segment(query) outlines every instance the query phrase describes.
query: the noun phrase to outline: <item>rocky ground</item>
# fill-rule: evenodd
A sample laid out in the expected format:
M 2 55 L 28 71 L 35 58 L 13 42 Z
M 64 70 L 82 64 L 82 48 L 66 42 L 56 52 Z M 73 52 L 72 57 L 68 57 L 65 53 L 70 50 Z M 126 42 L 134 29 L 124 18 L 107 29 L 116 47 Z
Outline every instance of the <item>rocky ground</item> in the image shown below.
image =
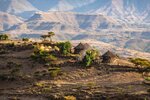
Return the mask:
M 150 95 L 149 88 L 150 90 L 150 85 L 144 83 L 144 78 L 142 69 L 138 68 L 135 66 L 112 65 L 104 64 L 96 64 L 88 68 L 84 68 L 73 59 L 67 58 L 69 57 L 58 58 L 58 60 L 54 62 L 53 66 L 45 66 L 40 62 L 36 62 L 32 60 L 30 56 L 33 52 L 33 48 L 27 48 L 29 49 L 17 50 L 8 50 L 6 54 L 0 54 L 0 100 L 51 100 L 55 99 L 66 100 L 76 100 L 74 99 L 81 100 L 150 100 Z M 60 70 L 60 74 L 54 77 L 47 74 L 47 70 L 57 68 Z

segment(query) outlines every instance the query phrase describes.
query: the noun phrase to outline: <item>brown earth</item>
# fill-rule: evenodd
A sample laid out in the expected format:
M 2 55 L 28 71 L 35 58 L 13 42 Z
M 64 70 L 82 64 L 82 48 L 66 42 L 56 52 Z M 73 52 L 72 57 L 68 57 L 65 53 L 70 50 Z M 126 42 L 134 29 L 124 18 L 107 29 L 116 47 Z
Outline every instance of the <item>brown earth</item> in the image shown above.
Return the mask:
M 49 68 L 49 67 L 43 65 L 42 63 L 33 61 L 30 56 L 34 50 L 30 49 L 29 50 L 17 51 L 13 51 L 9 50 L 9 53 L 0 55 L 0 100 L 53 100 L 57 99 L 62 100 L 66 96 L 74 96 L 78 100 L 150 100 L 150 94 L 147 89 L 150 89 L 150 86 L 143 84 L 144 79 L 142 73 L 139 68 L 120 65 L 112 65 L 102 64 L 94 65 L 89 68 L 85 68 L 81 66 L 75 60 L 68 58 L 58 58 L 57 63 L 53 66 L 61 68 L 61 74 L 54 78 L 47 76 L 35 76 L 35 72 L 43 72 Z M 11 75 L 13 69 L 16 69 L 16 66 L 10 66 L 8 65 L 10 62 L 19 66 L 19 73 Z M 4 75 L 8 76 L 6 80 L 2 75 Z M 13 75 L 15 75 L 15 80 L 13 76 Z

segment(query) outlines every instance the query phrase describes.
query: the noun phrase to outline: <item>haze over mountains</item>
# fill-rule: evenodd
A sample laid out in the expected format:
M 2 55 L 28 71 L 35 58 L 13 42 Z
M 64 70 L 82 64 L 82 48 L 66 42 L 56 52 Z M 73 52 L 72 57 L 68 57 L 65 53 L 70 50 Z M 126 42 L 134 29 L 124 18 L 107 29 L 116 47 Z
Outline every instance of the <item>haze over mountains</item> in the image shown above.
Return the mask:
M 23 36 L 35 38 L 40 36 L 40 34 L 44 34 L 48 32 L 48 31 L 52 31 L 56 32 L 56 39 L 63 40 L 79 40 L 94 39 L 94 41 L 98 41 L 110 44 L 111 45 L 123 48 L 127 48 L 144 52 L 150 52 L 150 28 L 149 30 L 150 24 L 150 0 L 0 0 L 0 29 L 1 33 L 6 33 L 13 34 L 14 37 L 23 37 Z

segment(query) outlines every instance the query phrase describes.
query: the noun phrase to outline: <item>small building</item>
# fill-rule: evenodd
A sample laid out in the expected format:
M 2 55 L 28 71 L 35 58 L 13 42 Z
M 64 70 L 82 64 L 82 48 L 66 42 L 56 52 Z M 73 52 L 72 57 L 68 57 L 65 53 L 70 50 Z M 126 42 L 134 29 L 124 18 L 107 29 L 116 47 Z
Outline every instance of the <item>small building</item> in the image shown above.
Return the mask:
M 90 45 L 86 43 L 79 43 L 74 49 L 74 53 L 77 54 L 79 54 L 86 50 L 88 50 L 90 47 Z
M 102 55 L 102 63 L 113 63 L 115 59 L 119 58 L 118 57 L 117 55 L 109 51 L 106 52 L 106 53 Z
M 78 61 L 82 61 L 86 54 L 86 52 L 89 48 L 90 50 L 90 45 L 86 43 L 79 43 L 74 49 L 74 54 L 79 54 L 79 56 L 77 58 Z

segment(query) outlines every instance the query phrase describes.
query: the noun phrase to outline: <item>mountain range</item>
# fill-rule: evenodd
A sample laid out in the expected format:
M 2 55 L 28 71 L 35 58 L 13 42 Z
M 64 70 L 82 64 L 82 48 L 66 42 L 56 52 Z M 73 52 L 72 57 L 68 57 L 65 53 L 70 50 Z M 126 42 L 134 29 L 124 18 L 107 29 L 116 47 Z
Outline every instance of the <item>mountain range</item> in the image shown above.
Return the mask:
M 13 34 L 13 38 L 20 37 L 30 37 L 34 38 L 46 33 L 49 31 L 54 31 L 56 34 L 56 39 L 61 40 L 82 40 L 93 39 L 96 41 L 107 43 L 121 48 L 126 48 L 135 50 L 143 52 L 150 52 L 150 28 L 149 30 L 150 24 L 150 0 L 0 0 L 0 33 L 6 33 Z

